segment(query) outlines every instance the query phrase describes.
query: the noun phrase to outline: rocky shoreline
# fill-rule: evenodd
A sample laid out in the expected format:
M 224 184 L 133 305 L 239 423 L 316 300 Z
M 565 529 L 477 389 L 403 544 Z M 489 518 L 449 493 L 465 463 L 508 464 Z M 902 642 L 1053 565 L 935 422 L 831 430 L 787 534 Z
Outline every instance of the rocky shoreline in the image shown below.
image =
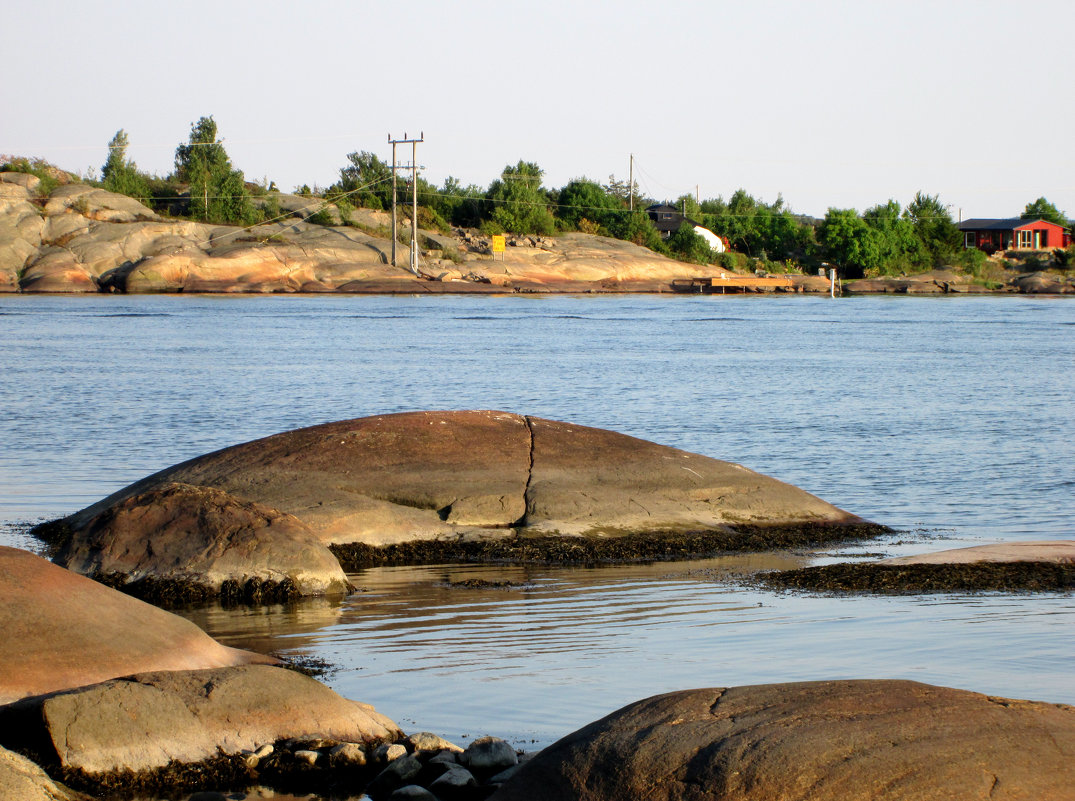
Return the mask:
M 289 293 L 402 294 L 671 293 L 683 282 L 734 277 L 741 285 L 719 291 L 762 293 L 829 293 L 829 279 L 792 271 L 777 284 L 750 281 L 761 267 L 700 266 L 677 261 L 625 241 L 580 232 L 549 237 L 508 235 L 505 253 L 493 254 L 491 238 L 472 230 L 420 231 L 421 256 L 416 272 L 409 270 L 406 254 L 391 265 L 390 217 L 384 212 L 358 209 L 345 219 L 334 209 L 335 226 L 306 223 L 310 199 L 279 194 L 285 218 L 248 228 L 202 223 L 162 216 L 132 198 L 82 184 L 62 184 L 45 197 L 39 194 L 40 179 L 25 173 L 4 172 L 0 174 L 0 293 Z M 1029 263 L 1019 270 L 1001 270 L 1002 280 L 989 283 L 949 271 L 842 282 L 845 294 L 1075 294 L 1075 276 Z
M 155 794 L 200 801 L 234 798 L 257 787 L 374 801 L 551 801 L 560 799 L 686 801 L 782 798 L 792 801 L 880 797 L 897 800 L 956 797 L 1069 801 L 1075 781 L 1075 708 L 911 682 L 863 679 L 685 690 L 638 701 L 568 736 L 529 759 L 497 737 L 482 736 L 463 748 L 425 731 L 408 735 L 393 720 L 267 655 L 223 647 L 191 622 L 107 586 L 193 588 L 209 597 L 239 593 L 261 603 L 281 592 L 310 595 L 351 593 L 342 565 L 463 560 L 590 562 L 687 558 L 716 551 L 767 551 L 867 539 L 889 530 L 745 467 L 600 429 L 496 411 L 400 413 L 318 425 L 226 448 L 156 473 L 68 517 L 34 529 L 50 538 L 54 562 L 12 547 L 0 551 L 0 798 L 59 801 Z M 1072 590 L 1075 540 L 977 547 L 914 557 L 769 574 L 763 581 L 804 582 L 803 576 L 858 576 L 858 591 L 974 589 Z M 909 576 L 917 585 L 876 576 Z

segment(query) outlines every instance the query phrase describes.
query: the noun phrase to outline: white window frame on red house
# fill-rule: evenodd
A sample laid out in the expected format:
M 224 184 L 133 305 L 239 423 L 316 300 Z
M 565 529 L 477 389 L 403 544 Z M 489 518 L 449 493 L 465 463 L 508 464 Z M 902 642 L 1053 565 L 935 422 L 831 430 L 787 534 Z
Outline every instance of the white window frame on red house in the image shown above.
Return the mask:
M 964 234 L 964 247 L 967 249 L 976 247 L 976 233 L 972 231 L 965 231 Z
M 1017 231 L 1018 236 L 1017 241 L 1017 247 L 1020 249 L 1032 249 L 1034 246 L 1034 242 L 1033 231 L 1029 229 L 1022 229 Z

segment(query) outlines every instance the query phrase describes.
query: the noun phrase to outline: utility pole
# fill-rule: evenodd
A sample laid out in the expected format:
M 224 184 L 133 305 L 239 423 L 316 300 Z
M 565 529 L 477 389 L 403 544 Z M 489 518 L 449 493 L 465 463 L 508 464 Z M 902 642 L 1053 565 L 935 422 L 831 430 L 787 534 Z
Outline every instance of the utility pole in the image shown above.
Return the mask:
M 410 269 L 414 274 L 418 274 L 417 265 L 417 173 L 416 144 L 424 141 L 424 131 L 418 139 L 409 138 L 405 132 L 402 139 L 394 140 L 389 132 L 387 141 L 393 146 L 392 165 L 393 186 L 392 207 L 392 265 L 396 267 L 397 215 L 396 171 L 399 166 L 396 162 L 396 144 L 412 143 L 412 160 L 411 164 L 412 176 L 412 231 L 410 261 Z
M 396 142 L 391 140 L 391 134 L 388 134 L 389 141 L 392 145 L 392 159 L 391 163 L 392 175 L 392 204 L 391 227 L 391 237 L 392 241 L 391 250 L 391 265 L 396 268 L 397 222 L 397 215 L 396 211 L 397 193 L 396 167 L 397 163 L 396 152 Z
M 629 211 L 633 211 L 634 188 L 633 173 L 633 153 L 630 154 L 629 179 Z

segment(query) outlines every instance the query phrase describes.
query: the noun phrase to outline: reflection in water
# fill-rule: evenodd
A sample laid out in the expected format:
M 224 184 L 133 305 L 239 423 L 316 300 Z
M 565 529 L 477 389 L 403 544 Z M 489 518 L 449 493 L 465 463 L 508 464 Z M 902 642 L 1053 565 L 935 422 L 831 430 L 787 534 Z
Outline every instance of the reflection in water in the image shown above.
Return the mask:
M 341 616 L 343 599 L 319 598 L 306 598 L 289 603 L 264 606 L 234 606 L 224 607 L 218 604 L 177 611 L 226 645 L 262 653 L 271 653 L 279 650 L 298 651 L 313 644 L 319 631 L 337 623 Z
M 360 590 L 337 605 L 322 601 L 236 613 L 206 610 L 186 614 L 227 645 L 322 658 L 338 668 L 324 679 L 344 696 L 370 703 L 409 730 L 431 730 L 460 743 L 485 733 L 506 737 L 527 748 L 537 748 L 632 701 L 661 692 L 698 687 L 834 678 L 907 678 L 1003 695 L 1072 703 L 1075 697 L 1070 678 L 1075 642 L 1066 633 L 1075 621 L 1075 597 L 1063 596 L 824 597 L 762 591 L 734 578 L 760 570 L 795 568 L 812 558 L 779 552 L 684 562 L 597 567 L 452 565 L 371 569 L 349 577 Z

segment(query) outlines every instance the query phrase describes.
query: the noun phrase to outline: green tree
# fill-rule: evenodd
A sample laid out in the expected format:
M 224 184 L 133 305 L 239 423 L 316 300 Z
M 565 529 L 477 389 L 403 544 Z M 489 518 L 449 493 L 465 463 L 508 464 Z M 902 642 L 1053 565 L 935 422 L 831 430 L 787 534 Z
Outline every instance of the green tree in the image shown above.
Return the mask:
M 551 234 L 555 229 L 555 221 L 548 207 L 548 198 L 540 186 L 543 172 L 537 164 L 520 160 L 515 166 L 506 166 L 500 178 L 491 184 L 486 196 L 493 206 L 490 220 L 506 231 L 524 234 Z
M 659 253 L 668 254 L 668 248 L 647 213 L 636 209 L 631 212 L 624 212 L 612 218 L 608 227 L 610 235 L 621 240 L 628 241 Z
M 633 209 L 641 209 L 650 205 L 650 201 L 642 197 L 637 181 L 630 182 L 616 179 L 615 174 L 609 174 L 609 183 L 603 187 L 608 194 L 621 199 L 626 207 L 632 206 L 633 199 Z
M 916 235 L 921 242 L 922 250 L 921 266 L 928 268 L 943 266 L 956 258 L 961 248 L 962 238 L 959 229 L 953 221 L 947 207 L 940 203 L 938 196 L 932 196 L 917 192 L 914 199 L 907 207 L 904 213 L 905 217 L 911 221 Z
M 867 224 L 854 209 L 840 209 L 830 208 L 818 228 L 817 237 L 826 258 L 841 267 L 847 277 L 860 277 L 866 274 L 879 272 L 883 263 L 883 253 L 882 234 Z
M 894 275 L 912 271 L 923 262 L 923 246 L 915 231 L 912 221 L 907 217 L 902 215 L 899 203 L 893 199 L 885 204 L 880 204 L 869 209 L 862 215 L 863 221 L 879 235 L 876 240 L 876 245 L 879 250 L 877 268 L 880 273 Z
M 681 213 L 686 217 L 698 221 L 701 213 L 701 206 L 693 194 L 684 194 L 677 198 L 672 205 Z
M 343 197 L 353 206 L 375 209 L 390 209 L 392 194 L 392 168 L 374 153 L 367 151 L 357 151 L 347 155 L 348 165 L 340 169 L 340 179 L 326 191 L 326 196 L 337 202 Z
M 241 170 L 234 169 L 222 143 L 217 138 L 217 125 L 210 115 L 192 124 L 188 143 L 177 147 L 175 159 L 176 173 L 179 180 L 189 184 L 191 201 L 190 208 L 192 216 L 216 222 L 248 224 L 254 221 L 255 215 Z
M 803 259 L 812 240 L 812 228 L 804 225 L 785 207 L 783 199 L 780 195 L 774 203 L 768 205 L 739 188 L 726 204 L 722 198 L 705 200 L 701 205 L 702 216 L 701 221 L 704 226 L 727 239 L 732 250 L 755 256 L 764 256 L 773 260 Z
M 474 185 L 464 187 L 459 180 L 452 176 L 448 176 L 440 188 L 428 196 L 429 205 L 445 219 L 453 225 L 464 227 L 478 227 L 482 221 L 485 202 L 483 190 Z
M 708 264 L 712 258 L 712 251 L 705 239 L 698 234 L 691 223 L 685 220 L 677 230 L 671 234 L 667 242 L 668 250 L 677 255 L 680 259 L 700 264 Z
M 1040 197 L 1036 200 L 1027 204 L 1024 211 L 1021 215 L 1021 219 L 1042 219 L 1062 226 L 1066 228 L 1070 226 L 1070 222 L 1065 213 L 1061 211 L 1044 197 Z
M 602 185 L 588 179 L 582 178 L 573 180 L 559 191 L 557 217 L 567 227 L 573 229 L 578 228 L 580 221 L 585 218 L 609 232 L 615 225 L 617 219 L 627 213 L 626 205 L 622 199 L 609 193 Z
M 127 159 L 128 137 L 124 129 L 119 129 L 109 144 L 109 154 L 102 168 L 102 183 L 106 190 L 126 195 L 148 202 L 150 197 L 150 188 L 148 179 L 139 172 L 134 162 Z

